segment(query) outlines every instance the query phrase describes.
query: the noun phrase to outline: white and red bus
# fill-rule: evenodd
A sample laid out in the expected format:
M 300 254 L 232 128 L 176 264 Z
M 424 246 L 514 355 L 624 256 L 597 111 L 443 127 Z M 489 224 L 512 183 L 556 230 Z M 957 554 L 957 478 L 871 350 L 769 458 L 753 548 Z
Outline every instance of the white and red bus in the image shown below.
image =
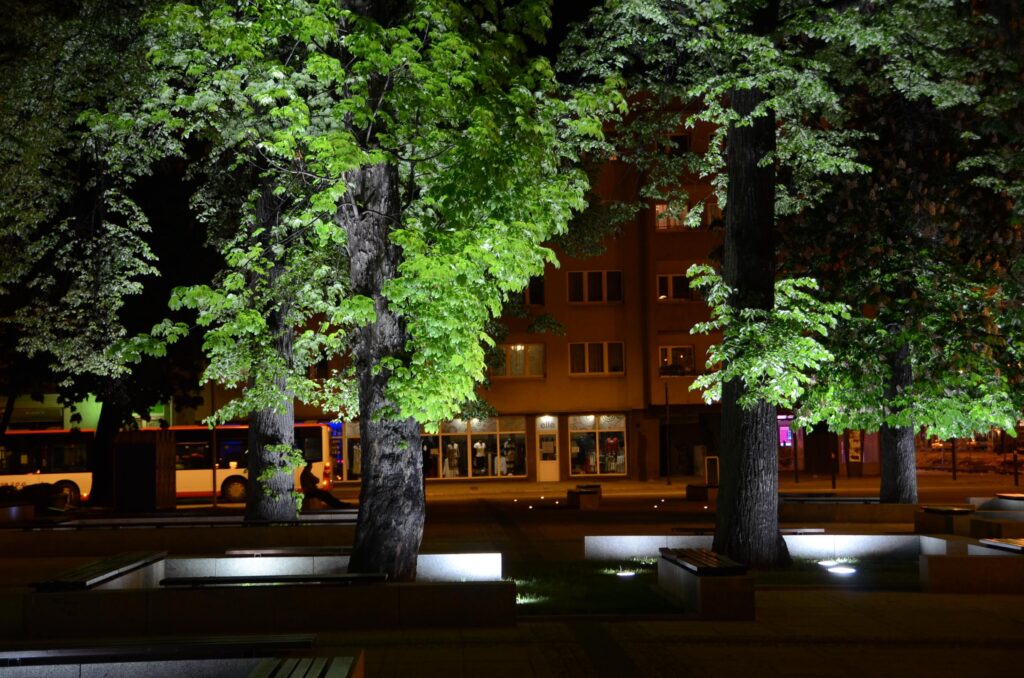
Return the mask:
M 87 466 L 87 453 L 96 433 L 92 430 L 65 429 L 61 430 L 9 430 L 0 441 L 0 486 L 11 485 L 18 487 L 41 483 L 51 483 L 64 494 L 71 505 L 88 498 L 92 484 L 92 475 Z M 224 425 L 212 430 L 202 426 L 174 426 L 167 429 L 174 438 L 176 495 L 180 498 L 218 496 L 224 502 L 245 502 L 247 489 L 248 425 Z M 301 451 L 305 462 L 312 462 L 311 472 L 320 479 L 320 488 L 329 489 L 331 485 L 332 448 L 329 427 L 322 424 L 295 424 L 295 447 Z M 302 469 L 298 467 L 295 471 L 296 489 L 300 489 L 299 476 Z M 211 451 L 215 445 L 217 451 L 215 464 Z M 141 433 L 156 432 L 160 429 L 143 429 Z

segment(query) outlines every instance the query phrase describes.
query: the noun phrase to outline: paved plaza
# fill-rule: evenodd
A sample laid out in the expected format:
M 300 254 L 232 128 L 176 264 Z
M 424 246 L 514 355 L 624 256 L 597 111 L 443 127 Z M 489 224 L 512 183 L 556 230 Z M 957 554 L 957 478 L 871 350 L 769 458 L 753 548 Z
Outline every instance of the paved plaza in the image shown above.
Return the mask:
M 1024 596 L 927 594 L 913 590 L 865 590 L 777 584 L 757 587 L 755 621 L 713 622 L 674 612 L 597 614 L 522 614 L 512 627 L 317 632 L 313 652 L 333 657 L 363 650 L 367 677 L 475 677 L 774 676 L 990 676 L 1017 673 L 1024 644 Z M 670 534 L 675 530 L 706 531 L 713 525 L 713 506 L 684 500 L 688 480 L 602 483 L 602 506 L 589 512 L 565 506 L 566 491 L 575 483 L 431 483 L 423 552 L 501 551 L 507 567 L 540 562 L 550 568 L 569 567 L 583 559 L 583 536 L 602 534 Z M 924 474 L 921 479 L 921 503 L 963 502 L 967 497 L 1017 491 L 1010 476 L 948 476 Z M 831 531 L 852 533 L 911 533 L 912 524 L 824 525 Z M 877 479 L 838 479 L 836 494 L 851 496 L 877 495 Z M 361 610 L 331 605 L 330 588 L 324 588 L 322 608 L 285 612 L 312 616 L 359 615 Z M 23 558 L 19 572 L 10 553 L 2 556 L 9 587 L 18 579 L 30 580 L 35 559 Z M 832 492 L 830 477 L 782 483 L 783 492 Z M 351 527 L 338 527 L 339 540 L 351 539 Z M 352 489 L 337 489 L 339 497 L 354 499 Z

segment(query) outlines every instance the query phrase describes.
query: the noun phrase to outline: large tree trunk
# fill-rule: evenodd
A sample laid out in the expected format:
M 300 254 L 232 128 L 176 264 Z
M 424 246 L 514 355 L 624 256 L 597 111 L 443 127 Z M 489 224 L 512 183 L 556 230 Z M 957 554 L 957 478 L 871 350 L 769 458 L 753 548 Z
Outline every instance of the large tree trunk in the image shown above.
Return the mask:
M 402 320 L 390 310 L 382 292 L 383 284 L 396 276 L 401 257 L 400 249 L 390 241 L 389 234 L 401 219 L 397 168 L 389 163 L 363 167 L 351 173 L 349 184 L 351 201 L 338 214 L 347 231 L 350 272 L 353 293 L 374 299 L 376 318 L 374 322 L 359 329 L 355 335 L 353 354 L 359 390 L 359 413 L 362 454 L 362 470 L 360 500 L 355 539 L 349 567 L 349 572 L 384 572 L 391 580 L 410 581 L 415 578 L 417 556 L 422 537 L 425 510 L 419 426 L 413 418 L 399 418 L 386 393 L 390 371 L 379 367 L 383 358 L 404 356 L 408 334 Z
M 280 377 L 275 380 L 275 386 L 282 395 L 282 407 L 251 412 L 249 416 L 248 450 L 248 484 L 245 519 L 249 521 L 295 521 L 299 515 L 294 483 L 294 466 L 290 459 L 294 445 L 294 396 L 288 390 L 285 378 Z M 277 298 L 268 318 L 268 328 L 274 342 L 274 348 L 286 369 L 290 369 L 293 361 L 294 328 L 289 318 L 291 299 Z M 261 224 L 273 225 L 279 217 L 279 205 L 271 189 L 266 187 L 256 206 L 258 219 Z M 266 282 L 272 287 L 284 272 L 282 264 L 276 260 L 268 273 Z M 268 242 L 264 245 L 269 249 L 273 243 Z
M 778 489 L 777 424 L 775 407 L 763 400 L 746 409 L 737 403 L 745 389 L 739 379 L 723 385 L 722 402 L 722 473 L 713 550 L 754 567 L 769 567 L 789 564 L 790 558 L 778 527 Z M 728 133 L 727 161 L 729 180 L 724 251 L 724 279 L 734 291 L 730 304 L 735 308 L 771 309 L 774 304 L 774 207 L 775 171 L 773 166 L 759 167 L 758 163 L 775 147 L 775 117 L 769 114 L 755 120 L 752 125 L 744 127 L 731 126 Z M 748 116 L 765 97 L 759 90 L 733 90 L 732 107 L 741 115 Z
M 916 453 L 913 426 L 895 427 L 883 425 L 880 432 L 880 452 L 881 472 L 880 501 L 884 503 L 916 504 L 918 500 L 916 461 Z M 905 344 L 896 350 L 887 354 L 885 358 L 890 370 L 889 380 L 886 386 L 886 399 L 890 401 L 901 396 L 913 384 L 913 378 L 908 345 Z M 899 334 L 900 329 L 897 325 L 888 328 L 891 335 Z
M 245 516 L 246 521 L 295 521 L 298 515 L 298 505 L 294 491 L 294 467 L 290 459 L 290 453 L 294 445 L 294 400 L 288 395 L 283 410 L 265 409 L 249 413 L 248 451 L 248 485 Z M 294 331 L 290 328 L 279 328 L 278 338 L 275 343 L 279 353 L 290 358 Z M 283 379 L 277 381 L 278 389 L 285 392 L 286 384 Z
M 93 442 L 88 453 L 88 467 L 92 475 L 92 485 L 88 502 L 92 506 L 113 507 L 115 503 L 114 471 L 115 467 L 114 453 L 114 442 L 123 425 L 132 417 L 124 387 L 120 379 L 112 379 L 110 385 L 97 397 L 102 404 Z

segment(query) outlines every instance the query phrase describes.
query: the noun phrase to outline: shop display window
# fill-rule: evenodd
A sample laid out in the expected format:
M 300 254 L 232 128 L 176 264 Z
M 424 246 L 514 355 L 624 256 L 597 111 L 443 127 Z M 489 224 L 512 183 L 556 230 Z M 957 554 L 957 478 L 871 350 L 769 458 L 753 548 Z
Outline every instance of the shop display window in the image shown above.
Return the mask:
M 576 415 L 569 417 L 570 439 L 570 475 L 622 475 L 627 472 L 626 417 L 621 414 L 609 414 L 605 415 Z

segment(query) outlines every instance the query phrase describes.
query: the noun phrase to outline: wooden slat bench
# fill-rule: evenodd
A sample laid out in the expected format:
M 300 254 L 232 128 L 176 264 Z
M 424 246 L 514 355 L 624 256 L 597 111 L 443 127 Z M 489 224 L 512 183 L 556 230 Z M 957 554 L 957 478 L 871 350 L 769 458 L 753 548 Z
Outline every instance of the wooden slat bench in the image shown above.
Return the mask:
M 990 539 L 980 539 L 978 543 L 985 545 L 1005 550 L 1024 554 L 1024 538 L 992 538 Z
M 921 506 L 921 510 L 914 513 L 915 533 L 922 534 L 958 534 L 965 535 L 969 533 L 969 523 L 970 515 L 975 512 L 975 507 L 964 505 L 959 506 L 945 505 L 928 505 Z
M 754 618 L 754 598 L 753 579 L 747 572 L 746 566 L 709 550 L 696 548 L 682 549 L 660 548 L 661 557 L 658 562 L 658 585 L 681 602 L 688 611 L 696 612 L 701 619 L 730 620 L 750 620 Z
M 161 561 L 167 556 L 167 551 L 138 551 L 136 552 L 124 552 L 89 563 L 67 571 L 48 580 L 34 583 L 31 585 L 36 591 L 45 592 L 87 590 L 131 572 Z
M 361 651 L 355 656 L 299 658 L 269 659 L 260 664 L 256 669 L 249 674 L 249 678 L 364 678 L 364 663 Z
M 365 573 L 357 574 L 282 574 L 260 575 L 196 576 L 167 577 L 161 580 L 160 585 L 166 587 L 191 587 L 195 588 L 221 586 L 258 585 L 281 585 L 285 584 L 304 585 L 322 585 L 351 586 L 387 582 L 387 574 Z

